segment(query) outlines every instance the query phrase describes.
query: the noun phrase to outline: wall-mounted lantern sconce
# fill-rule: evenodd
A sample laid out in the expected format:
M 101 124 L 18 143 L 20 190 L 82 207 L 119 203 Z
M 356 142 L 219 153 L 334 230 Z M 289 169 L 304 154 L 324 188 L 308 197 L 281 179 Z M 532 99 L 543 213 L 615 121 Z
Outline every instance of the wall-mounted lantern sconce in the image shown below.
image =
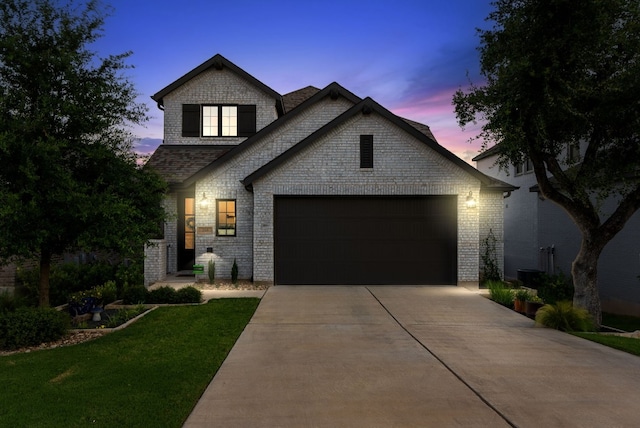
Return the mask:
M 472 194 L 472 191 L 470 191 L 468 196 L 466 198 L 466 205 L 468 209 L 475 208 L 477 205 L 477 203 L 475 199 Z
M 203 191 L 203 196 L 200 202 L 200 208 L 204 211 L 206 211 L 208 209 L 209 203 L 208 198 L 207 200 L 206 195 Z

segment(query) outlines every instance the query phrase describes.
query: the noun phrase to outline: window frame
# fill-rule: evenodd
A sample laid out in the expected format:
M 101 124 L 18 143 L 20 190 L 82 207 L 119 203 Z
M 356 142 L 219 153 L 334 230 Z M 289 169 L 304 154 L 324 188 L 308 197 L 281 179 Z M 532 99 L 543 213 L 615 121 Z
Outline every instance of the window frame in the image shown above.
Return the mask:
M 238 116 L 239 106 L 236 104 L 202 104 L 200 108 L 201 121 L 200 126 L 200 135 L 204 138 L 216 138 L 239 137 L 238 127 Z M 205 135 L 204 114 L 205 108 L 210 108 L 215 107 L 217 111 L 217 123 L 216 125 L 217 135 Z M 224 135 L 223 133 L 225 128 L 229 126 L 225 124 L 225 116 L 223 116 L 223 111 L 229 108 L 235 108 L 235 116 L 226 116 L 229 117 L 235 117 L 235 134 Z
M 233 237 L 237 236 L 237 199 L 216 199 L 216 236 L 225 237 Z M 233 220 L 233 226 L 229 228 L 229 223 L 224 223 L 222 226 L 220 220 L 220 215 L 222 212 L 226 213 L 226 218 L 229 218 L 229 213 L 226 206 L 224 211 L 221 210 L 221 203 L 226 203 L 228 202 L 233 202 L 233 212 L 232 216 Z M 233 233 L 221 233 L 221 229 L 222 230 L 228 231 L 232 229 Z
M 234 138 L 251 137 L 257 133 L 257 106 L 254 104 L 213 103 L 204 103 L 202 104 L 182 104 L 182 123 L 181 136 L 187 138 Z M 218 115 L 217 135 L 204 135 L 204 107 L 216 107 Z M 223 107 L 235 107 L 235 135 L 222 135 L 222 113 Z

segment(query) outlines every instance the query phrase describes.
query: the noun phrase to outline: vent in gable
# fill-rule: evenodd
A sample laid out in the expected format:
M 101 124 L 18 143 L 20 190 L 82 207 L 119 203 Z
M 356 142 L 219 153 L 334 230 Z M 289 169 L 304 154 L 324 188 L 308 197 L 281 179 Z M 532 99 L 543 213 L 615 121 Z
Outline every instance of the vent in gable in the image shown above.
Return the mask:
M 360 135 L 360 168 L 373 168 L 373 135 Z

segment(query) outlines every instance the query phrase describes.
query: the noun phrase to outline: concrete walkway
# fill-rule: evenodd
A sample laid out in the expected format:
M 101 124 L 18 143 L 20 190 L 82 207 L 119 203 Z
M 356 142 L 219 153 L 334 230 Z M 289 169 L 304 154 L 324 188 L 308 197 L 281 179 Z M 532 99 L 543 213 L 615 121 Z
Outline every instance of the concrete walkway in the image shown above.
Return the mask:
M 461 287 L 294 287 L 276 286 L 267 291 L 254 316 L 184 425 L 188 427 L 482 427 L 640 427 L 640 358 L 553 330 L 535 327 L 532 321 Z

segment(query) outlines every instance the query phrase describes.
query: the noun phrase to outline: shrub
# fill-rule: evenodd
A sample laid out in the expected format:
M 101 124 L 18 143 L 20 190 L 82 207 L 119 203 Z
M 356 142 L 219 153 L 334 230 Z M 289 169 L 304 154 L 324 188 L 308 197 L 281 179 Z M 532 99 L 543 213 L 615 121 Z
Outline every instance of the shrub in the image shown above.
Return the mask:
M 106 304 L 113 302 L 117 299 L 117 287 L 115 281 L 107 281 L 102 285 L 93 288 L 99 296 L 95 296 L 102 300 L 103 303 Z
M 515 299 L 523 302 L 531 299 L 533 295 L 529 290 L 525 289 L 518 289 L 515 293 Z
M 176 295 L 176 303 L 200 303 L 202 299 L 202 292 L 196 288 L 192 286 L 188 286 L 177 290 Z
M 234 260 L 233 265 L 231 271 L 231 276 L 232 282 L 234 285 L 237 284 L 238 278 L 238 267 L 235 257 Z
M 497 240 L 491 229 L 490 229 L 487 237 L 482 240 L 481 247 L 481 253 L 480 255 L 482 263 L 481 273 L 482 275 L 482 282 L 486 284 L 490 281 L 500 281 L 502 275 L 498 265 L 496 244 Z
M 588 312 L 584 309 L 574 307 L 570 301 L 560 301 L 553 304 L 546 304 L 537 311 L 535 318 L 536 322 L 547 327 L 563 331 L 593 331 L 594 325 Z
M 146 303 L 161 304 L 172 304 L 177 303 L 177 293 L 175 289 L 168 286 L 164 286 L 159 288 L 148 291 L 148 297 Z
M 542 274 L 539 280 L 537 294 L 547 303 L 552 304 L 561 301 L 573 300 L 574 288 L 571 278 L 566 276 L 562 273 L 552 275 Z
M 8 312 L 0 313 L 0 348 L 7 350 L 15 349 L 26 346 L 36 346 L 42 343 L 57 340 L 63 337 L 68 331 L 70 324 L 70 319 L 67 314 L 51 308 L 43 308 L 21 307 L 12 312 Z
M 509 288 L 501 281 L 487 281 L 486 284 L 489 290 L 491 300 L 495 301 L 495 302 L 507 307 L 513 308 L 514 293 L 513 289 Z
M 142 285 L 137 285 L 135 286 L 125 286 L 123 290 L 122 296 L 124 304 L 134 304 L 145 303 L 148 298 L 148 291 L 146 287 Z
M 215 282 L 215 263 L 211 258 L 208 263 L 208 274 L 209 284 L 214 284 Z

